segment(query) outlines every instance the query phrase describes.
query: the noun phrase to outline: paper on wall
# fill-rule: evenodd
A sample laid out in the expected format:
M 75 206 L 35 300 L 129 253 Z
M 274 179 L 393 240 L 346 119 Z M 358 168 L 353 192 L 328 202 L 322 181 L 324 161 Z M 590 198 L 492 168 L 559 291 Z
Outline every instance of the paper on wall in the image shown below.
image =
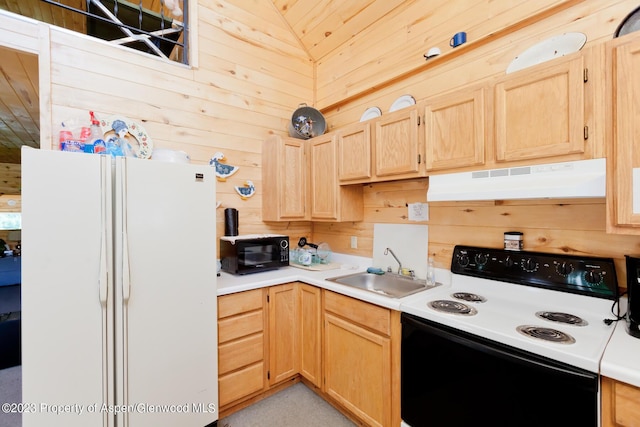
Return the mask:
M 429 221 L 429 212 L 427 203 L 409 203 L 408 206 L 408 219 L 411 221 Z

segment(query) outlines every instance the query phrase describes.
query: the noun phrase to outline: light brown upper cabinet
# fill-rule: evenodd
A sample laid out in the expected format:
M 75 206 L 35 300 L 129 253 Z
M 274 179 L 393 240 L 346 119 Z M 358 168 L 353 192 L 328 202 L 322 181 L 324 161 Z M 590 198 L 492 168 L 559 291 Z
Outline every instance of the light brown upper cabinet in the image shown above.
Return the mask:
M 419 106 L 415 105 L 390 113 L 384 113 L 381 117 L 364 122 L 353 124 L 336 131 L 338 151 L 338 175 L 341 184 L 362 183 L 397 180 L 425 176 L 424 163 L 424 139 L 419 131 L 420 121 Z
M 361 221 L 364 215 L 363 188 L 358 185 L 341 187 L 338 182 L 337 168 L 336 133 L 329 133 L 307 140 L 277 136 L 272 136 L 263 143 L 263 183 L 264 187 L 262 217 L 264 221 L 290 221 L 294 220 L 315 221 Z
M 539 65 L 504 76 L 495 83 L 495 137 L 496 161 L 501 162 L 567 156 L 585 152 L 585 75 L 584 58 L 580 52 L 563 58 L 555 59 L 546 65 Z
M 607 144 L 608 148 L 607 179 L 607 197 L 608 231 L 626 234 L 640 234 L 640 123 L 637 119 L 640 115 L 640 79 L 640 37 L 635 33 L 611 41 L 607 47 L 607 68 L 612 67 L 611 80 L 608 85 L 607 96 L 612 105 L 612 128 L 610 134 L 611 142 Z
M 273 135 L 263 142 L 262 151 L 262 172 L 263 180 L 262 217 L 263 221 L 280 221 L 303 220 L 307 218 L 306 204 L 307 186 L 307 165 L 305 140 Z
M 487 89 L 483 86 L 475 89 L 469 88 L 431 99 L 425 102 L 424 128 L 426 147 L 426 171 L 434 171 L 480 165 L 485 163 L 486 124 L 487 120 L 485 94 Z
M 362 185 L 340 186 L 338 181 L 337 160 L 337 136 L 334 132 L 313 138 L 307 141 L 309 153 L 308 171 L 310 180 L 309 194 L 310 208 L 310 220 L 317 221 L 362 221 L 364 214 L 363 189 Z
M 371 138 L 372 120 L 364 122 L 359 122 L 345 127 L 337 131 L 336 135 L 337 141 L 337 159 L 339 180 L 341 183 L 358 182 L 369 182 L 372 177 L 372 136 Z
M 418 129 L 420 124 L 418 105 L 393 112 L 384 114 L 374 121 L 375 131 L 373 158 L 375 180 L 380 181 L 418 177 L 423 175 L 421 165 L 423 161 L 424 145 Z

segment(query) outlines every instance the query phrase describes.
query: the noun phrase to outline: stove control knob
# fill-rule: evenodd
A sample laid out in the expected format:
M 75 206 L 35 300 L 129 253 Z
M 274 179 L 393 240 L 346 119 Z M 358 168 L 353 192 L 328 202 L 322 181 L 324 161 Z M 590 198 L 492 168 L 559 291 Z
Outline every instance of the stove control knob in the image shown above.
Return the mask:
M 528 258 L 522 261 L 522 267 L 525 271 L 529 272 L 533 272 L 537 270 L 538 269 L 538 265 L 536 261 L 532 258 Z
M 476 253 L 475 259 L 476 263 L 481 266 L 486 264 L 489 258 L 488 254 L 484 253 L 478 253 L 477 255 Z
M 468 266 L 470 261 L 468 255 L 466 254 L 461 254 L 458 258 L 458 264 L 462 267 L 466 267 Z
M 556 264 L 556 272 L 560 275 L 564 277 L 568 276 L 569 274 L 573 272 L 573 265 L 569 263 L 565 262 L 561 262 L 561 263 Z
M 584 276 L 586 281 L 591 284 L 596 284 L 600 283 L 603 279 L 603 277 L 601 273 L 597 271 L 591 270 L 589 270 L 585 272 Z
M 508 268 L 512 267 L 514 264 L 514 263 L 513 259 L 509 256 L 508 255 L 504 261 L 504 265 Z

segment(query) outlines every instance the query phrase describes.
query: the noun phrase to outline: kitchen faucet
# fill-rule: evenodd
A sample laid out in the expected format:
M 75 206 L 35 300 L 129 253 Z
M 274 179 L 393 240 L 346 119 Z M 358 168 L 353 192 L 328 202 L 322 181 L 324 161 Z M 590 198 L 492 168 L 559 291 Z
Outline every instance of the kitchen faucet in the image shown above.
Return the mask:
M 391 249 L 387 247 L 384 252 L 384 255 L 388 255 L 388 253 L 392 253 L 391 254 L 397 262 L 399 266 L 397 275 L 398 274 L 400 275 L 402 271 L 402 265 L 400 261 L 395 254 Z M 389 269 L 390 271 L 390 266 Z

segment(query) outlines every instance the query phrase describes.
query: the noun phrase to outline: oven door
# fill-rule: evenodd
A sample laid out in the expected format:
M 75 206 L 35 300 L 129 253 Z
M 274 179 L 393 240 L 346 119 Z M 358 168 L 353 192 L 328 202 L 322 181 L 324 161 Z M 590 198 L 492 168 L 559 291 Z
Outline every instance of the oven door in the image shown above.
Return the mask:
M 597 374 L 548 359 L 411 315 L 402 313 L 401 398 L 401 413 L 403 421 L 412 427 L 446 427 L 483 425 L 498 426 L 582 426 L 598 426 L 598 378 Z

